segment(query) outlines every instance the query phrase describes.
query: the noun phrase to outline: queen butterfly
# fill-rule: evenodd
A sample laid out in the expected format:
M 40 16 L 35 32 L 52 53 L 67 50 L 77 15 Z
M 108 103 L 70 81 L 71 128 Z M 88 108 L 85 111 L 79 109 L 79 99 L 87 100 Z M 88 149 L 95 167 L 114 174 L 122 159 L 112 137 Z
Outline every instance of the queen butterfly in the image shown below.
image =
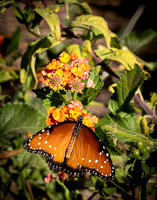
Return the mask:
M 71 175 L 81 175 L 87 172 L 89 172 L 94 175 L 98 176 L 105 180 L 112 180 L 114 177 L 114 167 L 110 158 L 109 154 L 106 149 L 98 138 L 92 130 L 88 127 L 82 124 L 83 116 L 79 116 L 78 121 L 71 121 L 61 122 L 57 124 L 47 127 L 38 132 L 34 135 L 29 138 L 25 145 L 26 150 L 29 152 L 43 155 L 44 156 L 49 167 L 56 170 L 63 171 Z

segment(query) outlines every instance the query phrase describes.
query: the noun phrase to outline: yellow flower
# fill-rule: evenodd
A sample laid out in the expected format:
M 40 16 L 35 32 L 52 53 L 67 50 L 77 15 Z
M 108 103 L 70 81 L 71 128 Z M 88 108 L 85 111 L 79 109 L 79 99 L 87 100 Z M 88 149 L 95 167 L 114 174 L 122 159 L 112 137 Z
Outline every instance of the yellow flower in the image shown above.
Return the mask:
M 93 120 L 91 118 L 91 116 L 90 118 L 87 114 L 87 116 L 84 116 L 83 120 L 83 124 L 89 127 L 93 127 L 94 125 Z
M 62 77 L 64 73 L 63 70 L 59 69 L 57 70 L 56 71 L 53 75 L 54 76 L 59 76 L 61 78 Z
M 59 121 L 60 117 L 60 109 L 58 108 L 56 108 L 53 112 L 52 114 L 53 118 L 57 121 Z
M 80 107 L 76 106 L 73 106 L 72 109 L 69 110 L 70 119 L 71 118 L 72 118 L 76 121 L 79 116 L 81 115 L 81 111 Z
M 59 59 L 62 63 L 67 63 L 70 59 L 70 57 L 68 53 L 64 52 L 60 54 Z

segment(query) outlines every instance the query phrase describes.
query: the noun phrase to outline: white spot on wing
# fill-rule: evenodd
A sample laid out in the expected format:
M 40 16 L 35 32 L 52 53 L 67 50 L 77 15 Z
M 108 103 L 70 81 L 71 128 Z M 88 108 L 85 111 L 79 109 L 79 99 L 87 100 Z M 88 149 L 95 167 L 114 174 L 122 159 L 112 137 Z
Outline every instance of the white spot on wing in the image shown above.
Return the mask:
M 40 143 L 39 141 L 38 145 L 42 144 Z
M 99 162 L 97 161 L 99 160 L 95 160 L 95 163 Z
M 87 161 L 90 163 L 91 163 L 91 160 Z
M 47 141 L 45 141 L 45 144 L 47 144 Z

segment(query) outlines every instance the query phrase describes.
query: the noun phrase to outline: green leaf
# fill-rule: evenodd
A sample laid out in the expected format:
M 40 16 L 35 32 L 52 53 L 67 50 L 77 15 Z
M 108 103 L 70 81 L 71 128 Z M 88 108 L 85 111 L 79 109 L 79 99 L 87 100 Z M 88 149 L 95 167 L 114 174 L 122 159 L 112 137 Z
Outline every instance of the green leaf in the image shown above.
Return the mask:
M 67 50 L 70 55 L 75 54 L 73 53 L 78 54 L 76 55 L 80 58 L 82 58 L 82 56 L 80 50 L 80 46 L 76 44 L 72 44 L 68 46 Z
M 52 106 L 59 107 L 64 103 L 66 102 L 66 97 L 65 99 L 66 92 L 64 90 L 56 91 L 51 90 L 49 87 L 42 87 L 44 88 L 33 90 L 33 91 L 37 96 L 39 99 L 40 97 L 45 107 L 45 108 L 49 109 L 48 108 Z
M 29 43 L 27 50 L 24 54 L 22 58 L 21 64 L 23 72 L 22 70 L 21 84 L 25 82 L 29 72 L 31 71 L 36 82 L 37 85 L 37 80 L 35 68 L 35 63 L 36 59 L 35 54 L 40 53 L 50 48 L 51 48 L 60 43 L 52 34 L 50 34 L 48 35 L 43 37 L 34 42 Z
M 90 65 L 92 68 L 93 70 L 94 68 L 94 64 L 92 58 L 91 52 L 92 52 L 91 44 L 89 40 L 85 40 L 80 47 L 81 53 L 83 58 L 88 58 L 89 60 Z
M 110 45 L 111 39 L 107 23 L 102 17 L 89 15 L 80 15 L 82 16 L 78 16 L 75 20 L 75 21 L 72 22 L 72 26 L 75 27 L 81 27 L 86 26 L 93 27 L 97 29 L 102 33 L 104 37 L 106 42 L 106 45 L 109 49 L 110 47 Z
M 74 54 L 74 53 L 78 55 L 79 58 L 88 58 L 91 66 L 92 66 L 93 69 L 94 67 L 94 65 L 92 59 L 91 53 L 92 49 L 91 48 L 91 44 L 89 40 L 85 40 L 82 44 L 83 45 L 74 44 L 70 44 L 67 49 L 67 50 L 70 55 Z
M 45 122 L 45 118 L 42 113 L 30 106 L 23 104 L 18 103 L 16 104 L 10 103 L 5 105 L 0 108 L 0 143 L 2 144 L 11 145 L 13 139 L 16 138 L 17 138 L 24 134 L 28 132 L 34 133 L 40 130 L 46 126 Z
M 88 3 L 84 2 L 81 3 L 77 1 L 79 0 L 66 0 L 66 2 L 63 0 L 64 1 L 59 1 L 56 3 L 63 4 L 73 4 L 78 6 L 80 10 L 81 14 L 92 14 L 92 11 L 89 6 Z
M 157 32 L 153 30 L 149 29 L 147 30 L 145 30 L 141 32 L 131 32 L 125 39 L 123 43 L 126 46 L 133 52 L 137 52 L 138 51 L 142 48 L 143 48 L 150 43 L 153 39 L 157 37 Z
M 116 187 L 104 187 L 102 192 L 106 195 L 104 196 L 112 196 L 116 191 Z
M 111 48 L 109 49 L 105 47 L 101 47 L 100 49 L 95 50 L 95 52 L 97 55 L 98 56 L 103 60 L 109 60 L 113 61 L 112 60 L 116 61 L 120 63 L 128 70 L 133 69 L 136 62 L 136 58 L 134 54 L 128 50 L 127 49 L 123 50 L 125 49 L 121 49 Z
M 85 14 L 92 14 L 92 11 L 89 6 L 87 2 L 78 3 L 78 1 L 76 1 L 76 5 L 78 5 L 80 9 L 80 11 L 82 15 Z
M 0 70 L 0 83 L 7 82 L 5 81 L 10 81 L 18 78 L 18 76 L 14 71 L 10 70 Z
M 15 30 L 9 39 L 9 42 L 6 48 L 5 54 L 8 55 L 17 49 L 20 41 L 21 39 L 21 31 L 19 28 Z
M 99 92 L 99 91 L 93 88 L 84 88 L 82 92 L 83 93 L 78 93 L 77 96 L 76 100 L 77 98 L 80 102 L 81 100 L 81 102 L 84 106 L 89 104 L 97 95 Z
M 63 195 L 63 199 L 66 200 L 70 200 L 70 193 L 68 189 L 65 185 L 65 184 L 58 180 L 56 181 L 57 187 L 60 191 L 61 191 Z
M 92 71 L 94 72 L 91 72 L 89 78 L 93 81 L 94 85 L 94 88 L 90 87 L 89 88 L 85 87 L 82 92 L 83 93 L 79 93 L 76 95 L 76 99 L 78 99 L 83 105 L 87 105 L 96 97 L 103 86 L 103 82 L 98 74 L 96 74 L 96 71 Z
M 156 174 L 157 168 L 156 162 L 157 156 L 157 151 L 154 152 L 150 154 L 146 153 L 142 158 L 141 165 L 142 169 L 145 173 L 145 176 L 149 176 L 153 174 Z
M 99 122 L 94 128 L 95 128 L 95 133 L 101 140 L 101 142 L 102 140 L 105 147 L 109 153 L 110 154 L 116 155 L 120 155 L 120 152 L 117 147 L 116 147 L 114 142 L 112 138 L 112 135 L 108 134 L 107 131 L 101 130 L 103 129 L 99 126 Z
M 155 142 L 148 140 L 148 138 L 142 134 L 141 134 L 139 125 L 138 124 L 136 119 L 132 116 L 128 114 L 124 113 L 120 113 L 117 117 L 116 120 L 109 115 L 109 114 L 100 120 L 99 124 L 94 127 L 96 128 L 101 125 L 101 128 L 106 131 L 108 131 L 108 133 L 115 137 L 119 140 L 123 142 L 135 142 L 140 141 L 146 144 L 148 144 L 152 146 L 155 145 Z
M 28 152 L 25 149 L 24 151 L 20 152 L 14 160 L 14 165 L 20 170 L 25 166 L 29 167 L 34 168 L 37 170 L 43 170 L 48 172 L 49 171 L 49 167 L 48 166 L 43 158 L 43 156 L 39 155 L 32 154 Z
M 59 19 L 57 14 L 50 12 L 47 9 L 35 8 L 35 11 L 45 19 L 49 26 L 52 32 L 55 36 L 57 40 L 61 40 L 61 36 L 60 25 Z
M 110 110 L 114 115 L 119 112 L 122 111 L 128 113 L 132 113 L 135 111 L 130 103 L 130 102 L 134 96 L 135 93 L 139 86 L 142 82 L 144 79 L 144 74 L 142 70 L 139 66 L 136 65 L 134 69 L 130 71 L 125 72 L 124 74 L 119 81 L 116 88 L 115 87 L 115 92 L 112 96 L 110 102 L 109 100 L 109 105 L 108 107 Z

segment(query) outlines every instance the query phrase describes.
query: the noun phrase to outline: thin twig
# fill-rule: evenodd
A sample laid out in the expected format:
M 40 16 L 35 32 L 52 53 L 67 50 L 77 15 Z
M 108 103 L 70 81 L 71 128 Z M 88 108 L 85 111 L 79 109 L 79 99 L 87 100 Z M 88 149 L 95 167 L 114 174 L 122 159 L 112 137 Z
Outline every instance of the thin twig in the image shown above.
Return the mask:
M 32 190 L 30 186 L 30 184 L 28 180 L 26 182 L 27 188 L 29 192 L 31 200 L 35 200 Z
M 120 38 L 121 41 L 130 33 L 138 20 L 144 11 L 146 6 L 143 4 L 142 3 L 132 17 L 127 26 L 121 35 Z
M 5 151 L 0 153 L 0 157 L 1 159 L 4 158 L 8 158 L 14 156 L 16 156 L 19 152 L 24 151 L 24 148 L 20 148 L 22 149 L 18 149 L 11 151 Z
M 151 115 L 152 118 L 155 122 L 157 125 L 157 117 L 155 113 L 147 106 L 145 102 L 141 100 L 139 96 L 136 94 L 135 94 L 134 98 L 137 103 L 138 101 L 138 103 L 143 110 L 148 114 Z

